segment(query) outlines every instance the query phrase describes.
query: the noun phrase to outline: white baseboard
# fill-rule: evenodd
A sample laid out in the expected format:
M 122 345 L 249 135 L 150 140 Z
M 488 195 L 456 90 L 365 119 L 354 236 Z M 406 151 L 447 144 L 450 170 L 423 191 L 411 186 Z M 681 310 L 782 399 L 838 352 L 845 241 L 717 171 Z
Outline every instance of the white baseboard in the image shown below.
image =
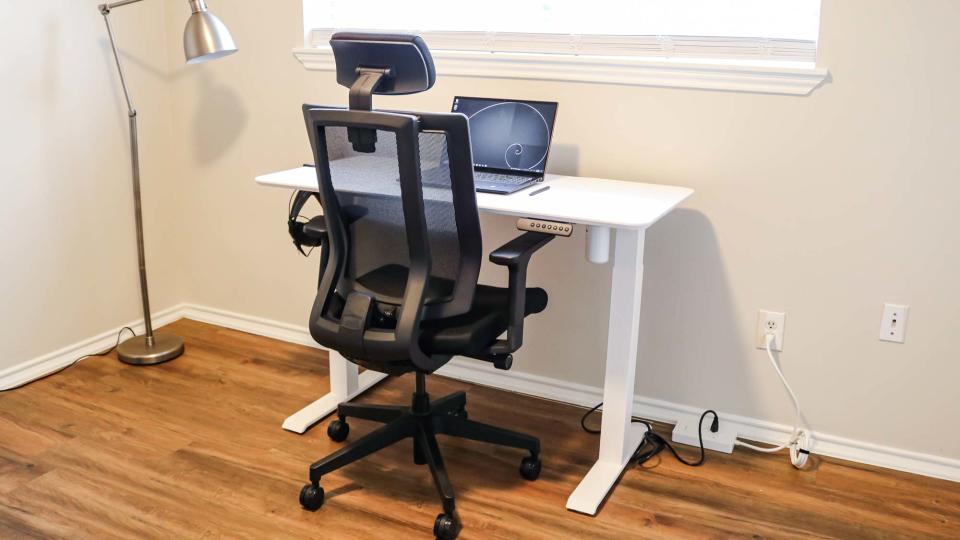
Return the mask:
M 181 318 L 185 318 L 284 341 L 326 350 L 313 339 L 306 327 L 299 326 L 259 317 L 236 313 L 209 307 L 188 304 L 184 304 L 180 312 Z
M 602 388 L 517 371 L 503 372 L 487 364 L 456 357 L 436 373 L 460 380 L 584 407 L 591 407 L 602 400 Z M 960 482 L 960 460 L 905 450 L 813 431 L 812 453 L 926 476 Z M 186 318 L 280 340 L 319 348 L 305 327 L 193 304 L 182 304 L 156 313 L 154 325 L 159 326 L 181 318 Z M 0 389 L 17 385 L 60 368 L 82 355 L 101 350 L 113 344 L 119 328 L 0 372 Z M 791 426 L 748 417 L 720 412 L 721 421 L 743 438 L 778 445 L 792 432 Z M 702 411 L 695 407 L 636 395 L 634 403 L 634 415 L 673 424 L 682 421 L 696 422 Z M 139 332 L 143 329 L 141 322 L 130 324 Z
M 139 319 L 87 339 L 6 369 L 0 372 L 0 391 L 16 387 L 67 366 L 83 356 L 97 353 L 115 345 L 119 331 L 125 326 L 130 327 L 139 335 L 145 331 L 143 319 Z M 153 313 L 153 324 L 158 327 L 183 318 L 184 303 Z

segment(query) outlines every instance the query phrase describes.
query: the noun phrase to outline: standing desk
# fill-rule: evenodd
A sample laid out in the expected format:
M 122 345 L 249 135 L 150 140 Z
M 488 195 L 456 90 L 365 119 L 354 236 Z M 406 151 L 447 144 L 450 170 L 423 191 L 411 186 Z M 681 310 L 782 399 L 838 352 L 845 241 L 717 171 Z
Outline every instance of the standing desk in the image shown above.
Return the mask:
M 691 195 L 692 189 L 594 178 L 548 175 L 542 184 L 507 195 L 477 193 L 478 210 L 488 213 L 577 223 L 587 225 L 587 259 L 595 263 L 604 263 L 612 256 L 613 264 L 600 443 L 598 459 L 568 499 L 566 508 L 593 516 L 645 436 L 645 425 L 631 422 L 637 358 L 645 231 Z M 330 351 L 330 392 L 285 420 L 283 428 L 300 434 L 336 409 L 339 403 L 350 400 L 383 379 L 387 375 L 369 370 L 359 373 L 358 367 L 334 351 Z M 307 166 L 258 176 L 255 181 L 262 185 L 311 191 L 319 190 L 315 170 Z M 528 194 L 547 185 L 549 190 L 533 196 Z

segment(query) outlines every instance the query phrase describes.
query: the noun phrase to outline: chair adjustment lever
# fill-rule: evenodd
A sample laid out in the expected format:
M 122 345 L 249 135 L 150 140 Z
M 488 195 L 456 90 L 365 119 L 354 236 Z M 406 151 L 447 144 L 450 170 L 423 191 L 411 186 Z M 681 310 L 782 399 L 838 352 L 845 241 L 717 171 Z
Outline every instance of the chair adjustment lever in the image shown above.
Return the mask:
M 358 292 L 351 292 L 348 296 L 341 317 L 339 331 L 345 338 L 341 352 L 343 354 L 361 356 L 363 351 L 363 336 L 365 331 L 369 327 L 373 312 L 372 308 L 373 300 L 372 296 Z

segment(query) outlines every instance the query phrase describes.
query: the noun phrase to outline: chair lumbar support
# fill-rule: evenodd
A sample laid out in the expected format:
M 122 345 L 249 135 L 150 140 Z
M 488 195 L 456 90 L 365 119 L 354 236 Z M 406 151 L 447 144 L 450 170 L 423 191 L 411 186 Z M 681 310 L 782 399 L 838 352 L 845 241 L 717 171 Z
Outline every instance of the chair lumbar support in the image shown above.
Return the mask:
M 323 476 L 407 438 L 413 438 L 413 460 L 415 464 L 428 466 L 441 499 L 443 511 L 435 520 L 434 533 L 437 538 L 448 540 L 456 538 L 461 529 L 461 522 L 456 510 L 454 492 L 441 455 L 436 435 L 445 435 L 525 450 L 529 453 L 521 461 L 519 472 L 522 478 L 532 481 L 538 478 L 541 470 L 540 445 L 538 438 L 467 419 L 465 392 L 460 391 L 433 401 L 426 391 L 426 379 L 423 373 L 417 372 L 416 387 L 410 407 L 344 403 L 339 405 L 336 418 L 328 425 L 328 437 L 337 442 L 345 441 L 349 433 L 348 417 L 380 422 L 384 425 L 334 453 L 312 464 L 310 468 L 310 483 L 302 487 L 299 503 L 307 510 L 315 511 L 324 504 L 324 491 L 320 484 Z

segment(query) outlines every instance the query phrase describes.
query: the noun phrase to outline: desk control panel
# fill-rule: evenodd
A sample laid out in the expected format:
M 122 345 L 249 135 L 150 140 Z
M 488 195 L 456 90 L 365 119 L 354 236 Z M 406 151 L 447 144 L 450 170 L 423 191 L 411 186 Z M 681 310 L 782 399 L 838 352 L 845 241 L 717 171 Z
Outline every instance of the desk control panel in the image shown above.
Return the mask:
M 573 229 L 572 223 L 559 222 L 526 218 L 520 218 L 517 223 L 517 227 L 519 230 L 539 232 L 567 237 L 571 236 Z

